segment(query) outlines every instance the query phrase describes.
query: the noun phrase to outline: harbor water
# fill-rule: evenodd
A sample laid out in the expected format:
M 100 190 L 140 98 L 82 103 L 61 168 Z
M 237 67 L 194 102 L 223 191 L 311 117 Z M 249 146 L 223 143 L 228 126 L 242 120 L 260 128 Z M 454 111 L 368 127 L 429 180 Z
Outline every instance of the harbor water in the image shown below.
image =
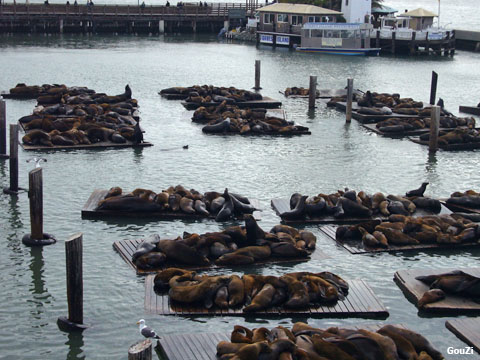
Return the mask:
M 132 89 L 134 98 L 138 99 L 145 140 L 155 144 L 150 148 L 29 152 L 19 149 L 20 186 L 27 189 L 32 156 L 43 157 L 44 207 L 44 231 L 55 236 L 59 242 L 43 249 L 24 247 L 21 237 L 30 232 L 28 196 L 25 191 L 16 196 L 0 195 L 0 266 L 1 292 L 0 359 L 126 359 L 129 346 L 141 339 L 136 323 L 141 317 L 161 334 L 229 332 L 236 323 L 250 327 L 284 325 L 301 320 L 317 326 L 381 323 L 402 324 L 425 335 L 447 358 L 462 359 L 479 357 L 447 355 L 447 347 L 461 348 L 465 345 L 444 327 L 446 317 L 421 317 L 393 281 L 394 271 L 412 268 L 454 268 L 479 266 L 480 249 L 365 255 L 353 255 L 329 240 L 321 240 L 316 247 L 330 257 L 298 264 L 253 266 L 234 270 L 276 275 L 299 270 L 334 272 L 346 279 L 364 279 L 390 311 L 388 320 L 289 318 L 270 319 L 233 317 L 195 318 L 146 314 L 144 308 L 144 277 L 137 275 L 112 248 L 113 241 L 143 238 L 152 234 L 172 239 L 185 231 L 201 233 L 222 229 L 233 223 L 221 224 L 210 221 L 151 221 L 140 218 L 125 220 L 82 220 L 81 209 L 93 190 L 121 186 L 126 192 L 141 187 L 157 191 L 179 184 L 204 192 L 229 190 L 259 201 L 262 207 L 260 226 L 266 231 L 281 221 L 270 207 L 270 199 L 288 197 L 295 192 L 311 195 L 334 192 L 345 187 L 359 191 L 402 194 L 428 181 L 427 196 L 445 198 L 455 191 L 480 188 L 480 151 L 439 152 L 430 156 L 427 148 L 405 139 L 388 139 L 367 131 L 355 119 L 348 125 L 343 115 L 319 100 L 315 111 L 308 113 L 306 99 L 286 99 L 278 92 L 292 86 L 308 86 L 310 75 L 317 76 L 319 89 L 344 88 L 348 78 L 354 78 L 354 88 L 398 94 L 428 103 L 432 70 L 439 74 L 437 96 L 443 98 L 447 109 L 456 114 L 459 105 L 476 105 L 479 101 L 478 86 L 480 74 L 478 54 L 459 51 L 453 57 L 343 57 L 302 54 L 285 49 L 221 42 L 214 37 L 171 37 L 25 36 L 0 37 L 2 68 L 0 90 L 7 90 L 18 83 L 84 86 L 113 95 L 122 93 L 127 83 Z M 288 118 L 310 128 L 312 135 L 293 137 L 206 136 L 178 101 L 166 101 L 157 92 L 166 87 L 209 84 L 249 89 L 254 85 L 254 60 L 261 60 L 261 94 L 282 100 Z M 67 315 L 65 252 L 64 241 L 77 232 L 83 232 L 84 320 L 90 327 L 82 333 L 67 334 L 59 331 L 56 322 L 58 317 Z M 15 124 L 19 117 L 32 113 L 35 101 L 7 100 L 7 123 Z M 0 160 L 0 186 L 9 187 L 8 160 Z M 319 226 L 313 225 L 305 228 L 319 235 Z

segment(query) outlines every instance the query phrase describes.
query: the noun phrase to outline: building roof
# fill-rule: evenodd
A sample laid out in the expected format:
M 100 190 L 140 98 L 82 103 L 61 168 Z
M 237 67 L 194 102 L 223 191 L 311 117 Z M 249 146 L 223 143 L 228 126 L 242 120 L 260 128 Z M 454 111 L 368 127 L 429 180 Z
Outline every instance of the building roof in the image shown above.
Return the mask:
M 381 5 L 378 7 L 373 7 L 371 12 L 374 13 L 387 14 L 391 14 L 399 11 L 397 10 L 387 6 Z
M 406 17 L 437 17 L 437 14 L 434 13 L 429 11 L 422 8 L 420 8 L 400 14 L 397 16 Z
M 342 15 L 342 13 L 340 12 L 324 8 L 312 5 L 302 4 L 276 3 L 257 9 L 258 12 L 283 13 L 305 15 Z

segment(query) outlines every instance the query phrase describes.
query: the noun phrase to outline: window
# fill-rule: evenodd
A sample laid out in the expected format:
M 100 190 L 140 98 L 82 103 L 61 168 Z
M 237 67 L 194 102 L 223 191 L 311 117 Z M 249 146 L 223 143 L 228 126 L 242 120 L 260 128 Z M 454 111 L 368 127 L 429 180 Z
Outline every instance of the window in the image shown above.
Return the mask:
M 277 22 L 288 23 L 288 15 L 286 14 L 278 14 L 277 17 Z
M 274 22 L 274 14 L 271 14 L 268 13 L 264 14 L 264 22 L 265 24 L 269 24 Z
M 291 18 L 292 20 L 292 25 L 302 25 L 303 23 L 303 16 L 294 15 L 293 14 Z
M 320 16 L 309 16 L 308 18 L 308 22 L 311 22 L 316 23 L 321 22 Z

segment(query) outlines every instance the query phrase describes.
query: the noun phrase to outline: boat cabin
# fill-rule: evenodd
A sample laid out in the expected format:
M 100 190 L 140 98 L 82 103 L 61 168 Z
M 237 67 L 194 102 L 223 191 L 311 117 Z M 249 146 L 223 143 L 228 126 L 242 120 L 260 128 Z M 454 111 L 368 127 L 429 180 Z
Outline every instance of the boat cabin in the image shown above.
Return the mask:
M 411 11 L 407 11 L 397 16 L 400 21 L 408 21 L 408 28 L 409 28 L 415 31 L 419 31 L 427 29 L 432 27 L 434 17 L 437 17 L 437 15 L 427 10 L 420 8 Z
M 370 35 L 374 25 L 366 23 L 305 23 L 302 29 L 301 46 L 296 50 L 305 51 L 332 53 L 348 55 L 367 54 L 371 52 L 378 54 L 379 49 L 370 49 Z
M 340 12 L 312 5 L 302 4 L 276 3 L 257 9 L 258 24 L 257 31 L 258 42 L 267 44 L 292 46 L 300 44 L 302 28 L 307 23 L 336 23 L 338 16 L 343 14 Z

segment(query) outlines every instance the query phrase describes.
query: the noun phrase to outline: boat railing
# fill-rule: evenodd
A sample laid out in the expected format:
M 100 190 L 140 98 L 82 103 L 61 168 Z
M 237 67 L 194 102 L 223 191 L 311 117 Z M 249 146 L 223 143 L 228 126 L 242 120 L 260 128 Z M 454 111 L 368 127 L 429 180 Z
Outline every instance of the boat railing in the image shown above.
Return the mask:
M 371 32 L 371 37 L 374 38 L 377 36 L 377 31 L 380 31 L 379 37 L 382 39 L 392 39 L 392 34 L 395 33 L 395 39 L 400 40 L 410 40 L 414 39 L 413 35 L 415 32 L 415 40 L 443 40 L 448 38 L 448 30 L 442 29 L 432 28 L 421 30 L 416 30 L 404 28 L 397 29 L 389 28 L 385 28 L 378 29 L 373 29 Z

